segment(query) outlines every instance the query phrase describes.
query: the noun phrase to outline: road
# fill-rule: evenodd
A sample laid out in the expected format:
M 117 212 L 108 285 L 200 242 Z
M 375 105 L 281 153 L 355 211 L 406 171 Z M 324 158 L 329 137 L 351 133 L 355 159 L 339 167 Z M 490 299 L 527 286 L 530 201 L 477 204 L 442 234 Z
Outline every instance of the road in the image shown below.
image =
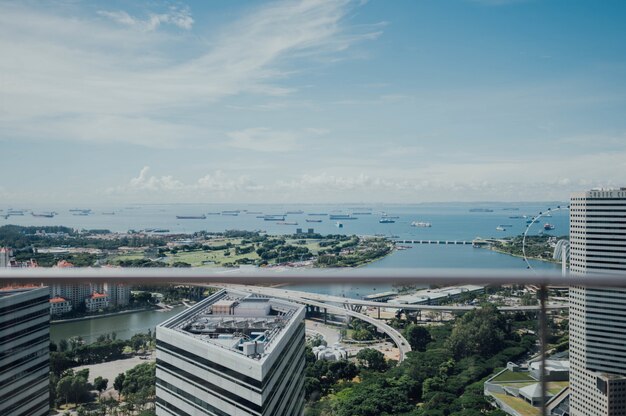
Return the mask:
M 385 334 L 390 337 L 399 350 L 399 362 L 403 361 L 407 353 L 411 351 L 411 347 L 405 338 L 394 328 L 384 322 L 368 316 L 364 314 L 347 309 L 341 306 L 337 306 L 306 298 L 302 296 L 303 292 L 272 288 L 240 285 L 218 285 L 221 287 L 227 287 L 238 290 L 291 301 L 318 307 L 332 313 L 345 315 L 362 320 L 369 323 Z
M 341 305 L 350 306 L 359 306 L 393 308 L 408 310 L 421 310 L 444 311 L 454 312 L 455 311 L 468 311 L 480 308 L 480 306 L 468 305 L 457 306 L 453 305 L 425 305 L 399 304 L 369 301 L 335 296 L 329 295 L 275 288 L 255 287 L 255 289 L 267 289 L 272 290 L 272 295 L 275 296 L 282 292 L 290 294 L 304 299 L 321 302 L 328 302 Z M 525 312 L 536 311 L 540 308 L 538 305 L 528 306 L 523 306 L 501 306 L 497 308 L 503 312 Z M 546 305 L 546 310 L 554 310 L 567 309 L 569 305 L 566 303 L 553 302 Z M 237 285 L 231 285 L 240 288 L 247 286 Z

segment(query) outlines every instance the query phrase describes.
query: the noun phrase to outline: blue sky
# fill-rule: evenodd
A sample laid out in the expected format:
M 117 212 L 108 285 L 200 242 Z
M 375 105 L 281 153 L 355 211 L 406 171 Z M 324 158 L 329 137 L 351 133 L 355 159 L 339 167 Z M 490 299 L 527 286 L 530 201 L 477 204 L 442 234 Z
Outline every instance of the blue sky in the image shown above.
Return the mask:
M 169 2 L 152 0 L 143 2 L 0 2 L 0 175 L 0 199 L 9 204 L 36 202 L 387 202 L 564 200 L 570 192 L 597 186 L 626 186 L 626 39 L 623 32 L 626 1 L 459 0 L 249 2 L 245 1 Z

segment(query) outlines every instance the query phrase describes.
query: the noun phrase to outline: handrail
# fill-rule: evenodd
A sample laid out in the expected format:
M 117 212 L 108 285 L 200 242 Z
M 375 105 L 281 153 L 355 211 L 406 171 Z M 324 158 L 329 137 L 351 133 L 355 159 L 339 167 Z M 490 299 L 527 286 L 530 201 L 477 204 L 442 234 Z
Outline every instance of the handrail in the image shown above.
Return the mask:
M 408 283 L 433 285 L 476 284 L 501 285 L 505 284 L 559 286 L 626 287 L 626 271 L 613 274 L 571 274 L 563 277 L 558 271 L 554 272 L 546 271 L 539 275 L 507 269 L 421 269 L 404 268 L 382 269 L 375 268 L 336 269 L 272 268 L 254 268 L 213 270 L 202 268 L 183 269 L 179 268 L 0 268 L 0 286 L 12 283 L 40 283 L 50 281 L 55 283 L 90 282 L 169 283 L 206 283 L 206 282 L 246 284 L 291 283 L 322 283 L 326 284 L 341 283 Z

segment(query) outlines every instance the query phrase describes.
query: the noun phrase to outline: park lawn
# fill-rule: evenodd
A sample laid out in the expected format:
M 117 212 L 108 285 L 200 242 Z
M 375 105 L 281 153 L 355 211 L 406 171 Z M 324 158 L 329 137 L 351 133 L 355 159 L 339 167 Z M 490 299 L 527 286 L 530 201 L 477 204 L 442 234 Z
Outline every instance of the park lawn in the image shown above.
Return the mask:
M 491 381 L 496 383 L 507 382 L 520 382 L 527 381 L 538 382 L 527 373 L 525 372 L 514 372 L 507 370 L 502 373 L 492 380 Z
M 143 253 L 140 253 L 134 252 L 132 253 L 126 253 L 112 256 L 109 259 L 110 262 L 113 263 L 120 261 L 129 260 L 137 260 L 144 259 L 145 257 Z
M 507 395 L 508 394 L 493 393 L 493 395 L 516 411 L 523 416 L 540 416 L 540 411 L 522 399 L 521 399 Z
M 234 248 L 230 249 L 231 255 L 225 256 L 224 254 L 226 250 L 210 251 L 207 252 L 200 250 L 185 252 L 181 251 L 175 254 L 170 253 L 167 257 L 167 263 L 172 264 L 176 262 L 184 262 L 189 264 L 194 267 L 208 266 L 203 262 L 212 261 L 217 266 L 227 263 L 236 261 L 237 259 L 246 258 L 256 261 L 259 257 L 256 252 L 238 255 L 234 255 Z

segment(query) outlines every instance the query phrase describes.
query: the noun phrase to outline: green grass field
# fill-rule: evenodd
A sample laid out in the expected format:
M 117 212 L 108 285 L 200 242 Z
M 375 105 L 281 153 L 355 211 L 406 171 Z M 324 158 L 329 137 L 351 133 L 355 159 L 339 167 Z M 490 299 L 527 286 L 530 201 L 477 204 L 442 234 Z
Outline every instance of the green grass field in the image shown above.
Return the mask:
M 524 372 L 514 372 L 507 370 L 491 381 L 496 383 L 507 382 L 520 382 L 527 381 L 536 382 L 528 373 Z
M 539 416 L 540 413 L 539 409 L 534 407 L 522 399 L 517 398 L 504 394 L 500 394 L 496 393 L 492 394 L 504 403 L 512 408 L 520 414 L 524 416 Z

